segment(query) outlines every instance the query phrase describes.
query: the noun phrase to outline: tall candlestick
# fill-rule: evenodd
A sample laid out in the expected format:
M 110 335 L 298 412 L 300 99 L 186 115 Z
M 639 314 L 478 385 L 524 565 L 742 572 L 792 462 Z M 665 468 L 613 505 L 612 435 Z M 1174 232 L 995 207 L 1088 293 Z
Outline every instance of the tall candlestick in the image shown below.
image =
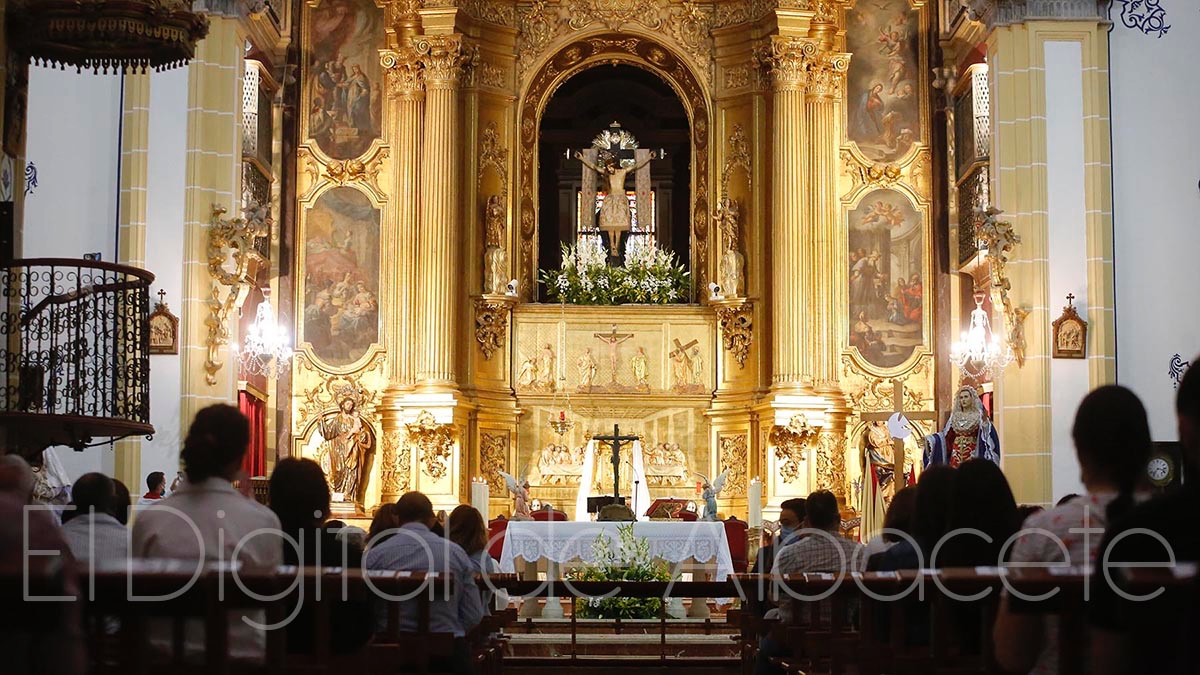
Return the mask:
M 749 483 L 748 498 L 749 513 L 748 516 L 748 523 L 750 527 L 761 527 L 763 522 L 762 517 L 762 482 L 756 477 Z
M 488 512 L 488 490 L 486 482 L 481 478 L 472 478 L 471 487 L 471 505 L 482 514 L 486 521 Z

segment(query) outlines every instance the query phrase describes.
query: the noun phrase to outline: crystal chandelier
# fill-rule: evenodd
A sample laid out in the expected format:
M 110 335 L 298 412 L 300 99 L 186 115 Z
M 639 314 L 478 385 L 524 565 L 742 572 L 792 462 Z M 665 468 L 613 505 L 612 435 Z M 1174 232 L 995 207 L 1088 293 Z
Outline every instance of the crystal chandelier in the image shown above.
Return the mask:
M 974 295 L 976 307 L 970 314 L 970 327 L 961 334 L 961 340 L 952 344 L 950 361 L 971 379 L 980 380 L 988 378 L 1010 364 L 1014 359 L 1014 354 L 1011 348 L 992 332 L 988 314 L 982 307 L 984 296 L 981 292 Z
M 275 321 L 269 296 L 264 292 L 264 299 L 257 307 L 255 319 L 247 328 L 243 346 L 239 355 L 242 372 L 271 378 L 278 377 L 286 368 L 293 354 L 292 346 L 286 330 Z

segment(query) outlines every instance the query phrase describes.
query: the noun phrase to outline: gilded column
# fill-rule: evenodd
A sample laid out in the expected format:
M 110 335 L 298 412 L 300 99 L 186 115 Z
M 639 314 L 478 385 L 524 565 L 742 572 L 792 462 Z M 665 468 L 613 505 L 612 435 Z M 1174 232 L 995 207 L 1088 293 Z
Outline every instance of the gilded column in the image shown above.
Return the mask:
M 827 401 L 829 413 L 818 443 L 817 472 L 818 487 L 831 489 L 839 498 L 845 499 L 845 420 L 849 411 L 838 381 L 837 360 L 842 339 L 840 318 L 844 316 L 848 305 L 847 281 L 839 262 L 844 260 L 848 245 L 846 229 L 841 226 L 839 202 L 837 192 L 840 128 L 839 111 L 851 55 L 823 50 L 811 59 L 805 111 L 807 128 L 809 134 L 807 147 L 812 188 L 807 217 L 809 236 L 804 240 L 808 250 L 807 289 L 805 335 L 805 373 L 811 375 L 815 389 Z
M 425 119 L 420 156 L 420 210 L 416 241 L 418 283 L 417 312 L 419 331 L 414 337 L 416 385 L 423 389 L 456 391 L 459 337 L 455 331 L 461 277 L 459 248 L 462 237 L 458 198 L 454 188 L 459 184 L 459 165 L 456 148 L 459 141 L 457 119 L 459 81 L 465 60 L 461 35 L 438 35 L 419 38 L 416 47 L 422 55 L 426 90 Z
M 126 73 L 123 82 L 122 102 L 123 128 L 121 155 L 121 176 L 119 200 L 118 263 L 140 268 L 146 268 L 146 241 L 147 173 L 149 137 L 150 74 L 146 73 Z M 114 476 L 129 485 L 137 486 L 142 482 L 141 438 L 129 438 L 116 442 Z
M 387 367 L 389 381 L 393 387 L 410 388 L 413 382 L 413 337 L 415 327 L 417 275 L 418 266 L 414 264 L 420 213 L 416 197 L 420 192 L 420 179 L 422 118 L 425 95 L 419 54 L 410 47 L 382 53 L 382 64 L 387 71 L 388 94 L 392 116 L 391 140 L 396 178 L 393 194 L 397 195 L 395 225 L 384 229 L 383 238 L 384 251 L 392 257 L 388 268 L 395 270 L 393 283 L 388 285 L 387 306 L 393 308 L 386 319 L 389 355 Z
M 420 188 L 421 144 L 424 90 L 420 56 L 411 45 L 411 38 L 405 37 L 406 46 L 382 52 L 381 61 L 386 70 L 391 119 L 390 139 L 394 164 L 396 217 L 392 224 L 384 229 L 382 245 L 391 262 L 384 267 L 395 271 L 386 287 L 388 312 L 385 326 L 389 357 L 387 364 L 388 385 L 381 410 L 381 422 L 383 427 L 380 498 L 382 503 L 394 502 L 409 485 L 408 462 L 402 461 L 404 428 L 402 401 L 404 394 L 411 390 L 414 380 L 415 337 L 419 332 L 418 275 L 423 269 L 415 263 L 420 212 L 417 198 Z
M 808 78 L 807 63 L 817 51 L 816 42 L 802 38 L 773 36 L 765 57 L 773 77 L 772 183 L 771 261 L 773 390 L 798 390 L 811 382 L 805 369 L 803 341 L 805 334 L 806 297 L 812 284 L 811 250 L 806 245 L 804 230 L 809 207 L 810 167 L 805 145 L 808 135 L 804 99 Z

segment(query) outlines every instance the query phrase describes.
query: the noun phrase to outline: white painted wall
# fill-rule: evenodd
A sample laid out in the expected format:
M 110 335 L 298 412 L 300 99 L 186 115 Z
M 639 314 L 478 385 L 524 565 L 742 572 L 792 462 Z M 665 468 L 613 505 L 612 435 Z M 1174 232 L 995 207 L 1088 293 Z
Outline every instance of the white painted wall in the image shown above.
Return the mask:
M 181 312 L 187 117 L 188 85 L 188 69 L 181 68 L 151 75 L 147 213 L 147 267 L 157 276 L 152 291 L 166 290 L 166 303 L 177 316 Z M 162 471 L 170 478 L 177 471 L 180 442 L 180 357 L 176 355 L 151 355 L 150 361 L 151 421 L 156 430 L 153 440 L 142 442 L 142 477 L 153 471 Z
M 118 131 L 121 106 L 120 77 L 87 75 L 31 67 L 27 156 L 39 169 L 39 186 L 26 200 L 23 257 L 81 257 L 84 253 L 100 251 L 107 262 L 116 260 L 117 165 L 119 158 Z M 147 210 L 147 268 L 157 276 L 151 291 L 165 290 L 168 305 L 178 314 L 181 307 L 188 86 L 188 69 L 181 68 L 151 75 Z M 178 467 L 180 400 L 180 358 L 174 355 L 153 355 L 150 360 L 151 421 L 156 430 L 153 440 L 142 442 L 141 477 L 156 469 L 172 477 Z M 113 474 L 115 457 L 109 445 L 78 453 L 66 448 L 55 449 L 72 479 L 92 470 Z M 135 496 L 144 491 L 143 484 L 128 486 Z
M 1081 43 L 1074 41 L 1049 41 L 1044 44 L 1046 101 L 1047 205 L 1049 268 L 1049 316 L 1058 317 L 1068 293 L 1076 295 L 1074 303 L 1081 316 L 1087 316 L 1088 291 L 1083 110 L 1083 80 Z M 1091 388 L 1087 361 L 1082 359 L 1050 359 L 1050 394 L 1052 434 L 1051 460 L 1052 498 L 1055 502 L 1066 494 L 1084 492 L 1077 458 L 1071 435 L 1074 413 L 1079 403 Z
M 26 197 L 21 257 L 82 257 L 85 253 L 100 252 L 105 261 L 116 260 L 116 225 L 121 77 L 117 76 L 97 76 L 34 66 L 30 68 L 26 160 L 34 163 L 38 171 L 38 187 Z M 110 445 L 79 452 L 60 447 L 55 450 L 72 480 L 92 470 L 113 473 L 114 455 Z
M 1110 36 L 1111 63 L 1114 194 L 1117 351 L 1118 382 L 1135 390 L 1147 407 L 1154 440 L 1173 440 L 1178 437 L 1174 413 L 1174 389 L 1167 370 L 1172 355 L 1179 352 L 1187 360 L 1200 353 L 1200 315 L 1196 293 L 1200 286 L 1200 129 L 1195 112 L 1200 109 L 1200 72 L 1194 68 L 1200 57 L 1200 13 L 1188 0 L 1162 0 L 1170 30 L 1159 39 L 1116 24 Z

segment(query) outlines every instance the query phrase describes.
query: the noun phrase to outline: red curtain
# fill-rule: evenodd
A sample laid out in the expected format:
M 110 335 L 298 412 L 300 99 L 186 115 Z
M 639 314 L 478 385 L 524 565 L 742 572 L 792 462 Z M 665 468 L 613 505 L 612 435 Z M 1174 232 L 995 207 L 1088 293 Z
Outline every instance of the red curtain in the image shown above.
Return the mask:
M 238 395 L 239 409 L 249 420 L 250 424 L 251 439 L 249 448 L 243 462 L 243 469 L 249 477 L 260 477 L 265 475 L 266 471 L 265 455 L 266 451 L 266 403 L 245 391 L 239 391 Z

